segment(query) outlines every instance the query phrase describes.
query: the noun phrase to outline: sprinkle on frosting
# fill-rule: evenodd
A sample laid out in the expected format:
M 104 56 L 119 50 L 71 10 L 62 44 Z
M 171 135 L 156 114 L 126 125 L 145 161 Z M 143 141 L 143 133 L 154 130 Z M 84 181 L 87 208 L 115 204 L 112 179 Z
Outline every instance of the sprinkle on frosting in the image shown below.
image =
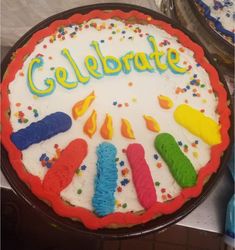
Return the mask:
M 158 160 L 159 156 L 157 154 L 153 154 L 155 155 L 153 156 L 155 160 Z
M 126 108 L 130 106 L 128 102 L 120 103 L 116 102 L 118 101 L 114 101 L 112 102 L 113 106 L 115 106 L 119 108 L 123 108 L 122 107 Z
M 162 167 L 162 163 L 161 162 L 157 162 L 156 166 L 158 167 L 156 168 L 161 168 Z
M 87 169 L 87 166 L 86 165 L 82 165 L 81 168 L 82 172 L 83 171 Z
M 129 179 L 125 178 L 119 182 L 122 184 L 120 185 L 125 186 L 130 182 Z
M 18 123 L 28 123 L 29 120 L 25 117 L 25 115 L 23 111 L 18 111 L 20 112 L 16 112 L 15 115 L 17 118 Z
M 197 97 L 201 97 L 201 93 L 200 93 L 203 88 L 206 88 L 206 86 L 203 82 L 202 84 L 201 81 L 198 77 L 197 74 L 194 74 L 192 78 L 191 76 L 189 83 L 188 81 L 183 88 L 177 86 L 175 92 L 178 96 L 178 94 L 183 94 L 189 92 L 191 93 L 192 97 L 196 98 Z M 206 99 L 203 98 L 202 101 L 204 103 L 206 103 Z
M 55 144 L 54 147 L 55 151 L 55 155 L 52 157 L 51 158 L 51 159 L 48 157 L 46 153 L 41 154 L 40 158 L 39 159 L 40 162 L 43 168 L 44 167 L 51 168 L 55 161 L 59 158 L 61 153 L 61 150 L 58 145 L 59 144 Z
M 33 109 L 34 116 L 35 118 L 39 116 L 38 110 L 37 109 Z
M 119 164 L 122 168 L 125 164 L 125 162 L 124 161 L 120 161 Z
M 127 208 L 127 203 L 123 203 L 125 204 L 122 204 L 122 208 L 125 208 L 123 209 Z
M 126 177 L 128 175 L 129 171 L 129 169 L 127 168 L 125 168 L 121 170 L 121 173 L 123 177 Z
M 37 118 L 39 115 L 39 114 L 38 110 L 34 108 L 31 106 L 27 106 L 27 109 L 23 107 L 23 105 L 19 102 L 14 105 L 19 108 L 20 106 L 21 108 L 21 110 L 20 110 L 13 115 L 17 118 L 17 122 L 21 124 L 24 124 L 29 122 L 30 120 L 30 118 L 31 114 L 27 111 L 31 111 L 33 114 L 33 118 Z
M 79 195 L 82 193 L 82 189 L 78 189 L 77 192 L 78 196 Z
M 155 184 L 155 186 L 160 186 L 160 182 L 158 181 L 156 181 Z
M 46 153 L 44 153 L 40 156 L 39 160 L 43 168 L 44 167 L 46 166 L 47 168 L 51 168 L 53 161 L 50 160 Z
M 114 193 L 116 189 L 117 183 L 117 178 L 118 178 L 115 158 L 116 158 L 117 151 L 114 145 L 110 143 L 104 142 L 98 146 L 96 151 L 98 159 L 96 164 L 97 168 L 97 174 L 95 180 L 95 191 L 94 195 L 92 199 L 92 203 L 95 213 L 100 216 L 104 216 L 113 212 L 114 210 L 115 202 Z

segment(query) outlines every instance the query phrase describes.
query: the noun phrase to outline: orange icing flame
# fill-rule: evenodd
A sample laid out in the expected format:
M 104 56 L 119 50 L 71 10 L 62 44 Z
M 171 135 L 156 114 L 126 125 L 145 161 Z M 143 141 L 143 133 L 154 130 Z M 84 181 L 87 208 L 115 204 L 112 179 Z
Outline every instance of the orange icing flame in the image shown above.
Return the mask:
M 166 96 L 161 95 L 159 96 L 158 97 L 159 105 L 164 109 L 169 109 L 173 107 L 173 102 L 170 98 Z
M 125 119 L 122 119 L 121 122 L 121 132 L 124 137 L 131 139 L 135 139 L 134 133 L 132 129 L 131 125 L 129 121 Z
M 90 115 L 85 124 L 83 128 L 84 133 L 88 135 L 91 139 L 92 137 L 95 133 L 97 129 L 97 113 L 94 109 L 91 115 Z
M 100 133 L 104 140 L 105 139 L 112 139 L 113 135 L 113 128 L 112 117 L 108 114 L 106 114 L 105 120 L 101 128 Z
M 143 115 L 143 119 L 144 118 L 146 123 L 146 127 L 150 130 L 154 132 L 158 132 L 160 131 L 160 127 L 157 121 L 152 117 L 147 115 Z
M 72 111 L 73 118 L 76 120 L 77 118 L 82 116 L 88 109 L 91 104 L 95 98 L 94 90 L 93 92 L 89 94 L 86 98 L 78 102 L 73 106 Z

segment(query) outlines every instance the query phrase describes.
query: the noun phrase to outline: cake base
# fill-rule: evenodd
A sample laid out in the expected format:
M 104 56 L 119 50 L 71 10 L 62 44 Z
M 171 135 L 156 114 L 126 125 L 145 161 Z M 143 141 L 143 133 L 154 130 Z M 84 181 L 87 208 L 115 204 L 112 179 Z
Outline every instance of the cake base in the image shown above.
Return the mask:
M 205 186 L 204 190 L 200 196 L 187 202 L 183 207 L 173 214 L 169 215 L 165 215 L 157 219 L 144 224 L 139 226 L 133 226 L 131 230 L 133 236 L 144 233 L 142 232 L 146 226 L 146 233 L 152 230 L 160 230 L 165 227 L 177 221 L 188 213 L 194 208 L 195 208 L 208 191 L 209 191 L 210 187 L 209 183 L 214 183 L 213 180 L 217 180 L 221 167 L 213 179 L 213 176 Z M 152 16 L 154 19 L 158 19 L 166 21 L 169 23 L 172 23 L 173 26 L 177 28 L 177 25 L 174 24 L 169 20 L 159 15 L 154 12 L 141 8 L 127 5 L 120 5 L 116 4 L 112 5 L 104 5 L 94 6 L 90 6 L 86 7 L 87 12 L 93 9 L 101 8 L 105 9 L 110 8 L 110 9 L 114 8 L 121 9 L 125 11 L 129 11 L 135 9 Z M 19 194 L 29 201 L 30 198 L 27 199 L 25 195 L 24 195 L 27 191 L 32 195 L 33 199 L 36 199 L 38 203 L 42 202 L 40 201 L 27 189 L 23 188 L 24 184 L 20 181 L 17 176 L 13 177 L 9 174 L 12 169 L 10 166 L 8 169 L 3 170 L 11 184 L 13 183 L 13 188 L 14 186 Z M 103 234 L 112 235 L 111 238 L 126 237 L 122 234 L 126 231 L 125 229 L 115 230 L 115 234 L 112 230 L 110 232 L 107 228 L 91 233 L 95 235 L 99 234 L 103 236 Z M 68 222 L 68 219 L 64 219 L 56 215 L 55 216 L 50 216 L 51 213 L 54 214 L 48 206 L 45 213 L 49 218 L 53 217 L 65 226 L 66 225 L 71 228 L 72 221 Z M 46 26 L 51 22 L 61 16 L 58 15 L 48 21 L 41 24 Z M 81 225 L 79 223 L 80 230 L 91 234 L 90 230 L 86 229 Z M 20 39 L 19 43 L 23 44 L 27 41 L 27 36 Z M 77 12 L 80 12 L 80 8 L 70 11 L 70 15 Z M 10 60 L 10 53 L 4 62 L 6 66 Z M 16 178 L 16 182 L 12 182 L 12 178 Z M 13 50 L 18 49 L 17 43 Z M 20 183 L 21 187 L 15 187 L 18 185 L 17 182 Z M 207 58 L 209 58 L 212 64 L 213 64 L 210 58 L 207 53 Z M 22 191 L 24 189 L 24 194 L 22 195 Z M 75 222 L 76 228 L 78 223 Z M 40 25 L 37 29 L 41 29 Z M 34 204 L 35 200 L 30 204 Z M 32 205 L 36 208 L 38 206 Z M 120 233 L 119 237 L 116 235 Z M 6 165 L 9 165 L 9 161 Z M 223 82 L 223 78 L 221 77 L 221 78 Z M 229 150 L 225 153 L 227 154 Z M 130 234 L 128 232 L 128 237 Z M 31 31 L 34 32 L 35 30 Z

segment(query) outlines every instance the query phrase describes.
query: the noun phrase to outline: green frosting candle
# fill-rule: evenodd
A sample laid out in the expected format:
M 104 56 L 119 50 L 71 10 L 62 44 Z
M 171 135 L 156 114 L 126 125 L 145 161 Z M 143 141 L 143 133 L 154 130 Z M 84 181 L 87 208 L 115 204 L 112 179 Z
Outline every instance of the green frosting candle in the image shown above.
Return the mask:
M 172 175 L 175 179 L 178 184 L 183 188 L 191 187 L 195 185 L 197 180 L 197 174 L 192 164 L 188 158 L 183 154 L 173 136 L 167 133 L 163 133 L 156 136 L 154 144 L 155 144 L 155 148 L 161 156 L 168 166 L 170 171 Z

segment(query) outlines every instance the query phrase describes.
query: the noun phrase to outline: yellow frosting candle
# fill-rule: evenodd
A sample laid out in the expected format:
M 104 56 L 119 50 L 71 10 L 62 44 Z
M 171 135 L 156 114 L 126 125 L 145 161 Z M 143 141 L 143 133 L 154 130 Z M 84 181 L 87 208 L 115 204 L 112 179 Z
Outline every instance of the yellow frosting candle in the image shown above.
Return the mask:
M 211 145 L 215 145 L 221 143 L 220 125 L 214 121 L 214 120 L 195 109 L 185 104 L 181 104 L 183 105 L 178 106 L 175 111 L 174 113 L 174 117 L 177 123 L 178 123 L 185 128 L 190 132 L 205 141 L 207 144 Z

